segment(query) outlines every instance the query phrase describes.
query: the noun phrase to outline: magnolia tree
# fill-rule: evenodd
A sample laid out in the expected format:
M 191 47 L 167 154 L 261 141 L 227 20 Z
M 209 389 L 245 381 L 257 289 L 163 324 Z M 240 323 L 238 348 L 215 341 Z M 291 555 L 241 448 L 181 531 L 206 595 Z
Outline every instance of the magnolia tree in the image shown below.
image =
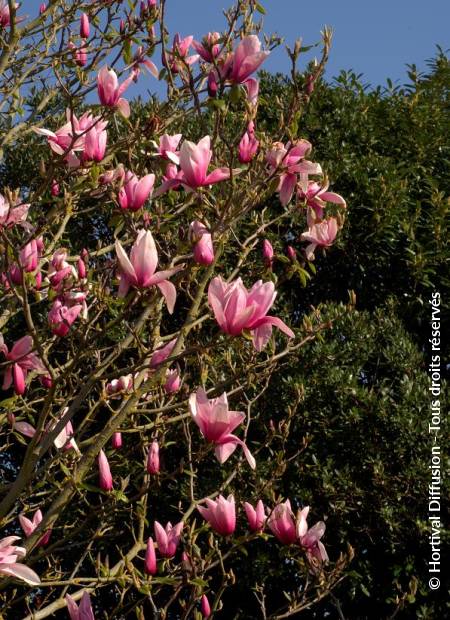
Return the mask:
M 329 559 L 323 540 L 325 525 L 320 514 L 286 492 L 279 482 L 287 459 L 299 459 L 303 448 L 288 457 L 283 450 L 300 397 L 279 421 L 261 422 L 257 408 L 274 373 L 288 369 L 289 357 L 328 326 L 310 318 L 298 321 L 282 286 L 292 276 L 312 278 L 314 254 L 332 246 L 344 222 L 345 200 L 329 190 L 326 174 L 313 159 L 312 145 L 298 133 L 299 118 L 325 66 L 331 33 L 324 29 L 322 57 L 301 74 L 296 70 L 302 42 L 287 50 L 292 66 L 291 100 L 280 104 L 280 125 L 275 136 L 258 127 L 258 69 L 281 40 L 262 36 L 258 13 L 265 10 L 253 0 L 242 0 L 225 13 L 227 30 L 207 32 L 201 41 L 166 31 L 164 2 L 50 1 L 30 16 L 11 0 L 0 0 L 2 149 L 13 149 L 19 137 L 39 146 L 35 170 L 20 187 L 0 187 L 1 295 L 0 336 L 2 471 L 0 514 L 0 598 L 6 618 L 46 618 L 61 610 L 61 617 L 181 618 L 232 617 L 226 607 L 227 590 L 243 578 L 254 599 L 254 617 L 286 619 L 325 597 L 341 579 L 348 556 L 337 552 Z M 295 570 L 296 582 L 277 605 L 265 594 L 265 574 L 253 580 L 232 570 L 234 556 L 245 553 L 249 558 L 260 543 Z M 127 100 L 127 90 L 134 81 L 149 89 L 158 82 L 165 85 L 166 98 L 146 104 Z

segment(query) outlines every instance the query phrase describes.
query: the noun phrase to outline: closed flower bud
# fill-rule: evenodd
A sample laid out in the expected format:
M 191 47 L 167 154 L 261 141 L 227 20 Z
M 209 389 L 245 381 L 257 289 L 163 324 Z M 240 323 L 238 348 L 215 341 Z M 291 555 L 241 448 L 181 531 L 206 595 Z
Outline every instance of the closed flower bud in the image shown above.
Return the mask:
M 89 37 L 90 31 L 90 26 L 89 19 L 86 13 L 83 13 L 80 20 L 80 37 L 86 39 Z
M 201 600 L 201 611 L 203 618 L 209 618 L 211 613 L 211 609 L 209 601 L 206 595 L 204 594 L 203 593 Z
M 119 432 L 115 432 L 112 437 L 112 447 L 115 449 L 120 449 L 122 446 L 122 434 Z
M 106 456 L 103 450 L 101 449 L 98 457 L 99 479 L 99 485 L 102 490 L 107 491 L 111 491 L 113 488 L 113 481 L 111 473 L 109 464 Z
M 145 559 L 145 570 L 146 574 L 151 575 L 155 575 L 157 572 L 157 565 L 155 549 L 154 543 L 152 537 L 149 537 L 146 548 Z
M 146 468 L 148 473 L 155 474 L 159 473 L 160 469 L 159 450 L 159 444 L 155 439 L 150 446 L 148 451 L 147 462 Z

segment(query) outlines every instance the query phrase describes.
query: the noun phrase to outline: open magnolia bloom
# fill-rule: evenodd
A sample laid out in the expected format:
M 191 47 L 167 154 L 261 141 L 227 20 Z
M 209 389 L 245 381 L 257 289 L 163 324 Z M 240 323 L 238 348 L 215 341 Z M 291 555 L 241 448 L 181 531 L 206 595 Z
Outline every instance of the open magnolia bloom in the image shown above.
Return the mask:
M 21 563 L 17 562 L 18 559 L 22 558 L 26 555 L 26 551 L 24 548 L 14 545 L 15 542 L 21 538 L 17 536 L 9 536 L 0 540 L 0 575 L 4 575 L 17 578 L 25 582 L 30 585 L 36 585 L 40 584 L 40 578 L 33 570 Z
M 189 399 L 189 405 L 192 417 L 205 439 L 215 445 L 215 454 L 219 462 L 222 464 L 228 459 L 235 450 L 238 445 L 242 447 L 247 460 L 252 469 L 256 469 L 256 463 L 254 458 L 245 443 L 231 432 L 246 418 L 243 412 L 229 410 L 226 392 L 216 399 L 208 399 L 206 393 L 203 388 L 198 388 L 197 392 L 191 395 Z
M 176 291 L 175 287 L 168 279 L 183 268 L 183 266 L 178 266 L 171 269 L 156 272 L 158 260 L 158 255 L 155 243 L 151 232 L 141 229 L 138 233 L 135 243 L 133 244 L 129 258 L 118 240 L 116 241 L 115 246 L 121 272 L 119 292 L 119 297 L 125 297 L 130 287 L 145 288 L 156 286 L 159 288 L 165 299 L 169 313 L 173 312 L 176 299 Z
M 332 217 L 312 225 L 311 225 L 307 231 L 301 234 L 301 239 L 310 243 L 305 250 L 306 256 L 308 260 L 314 260 L 314 252 L 317 247 L 330 247 L 335 240 L 338 230 L 338 224 L 336 218 Z
M 271 336 L 273 326 L 278 328 L 290 338 L 295 336 L 293 331 L 279 318 L 267 315 L 276 298 L 275 288 L 273 282 L 264 283 L 259 279 L 248 292 L 240 278 L 230 283 L 225 282 L 219 275 L 211 281 L 208 291 L 208 300 L 217 321 L 222 330 L 226 333 L 234 336 L 241 335 L 245 329 L 251 332 L 255 349 L 260 352 L 267 344 Z

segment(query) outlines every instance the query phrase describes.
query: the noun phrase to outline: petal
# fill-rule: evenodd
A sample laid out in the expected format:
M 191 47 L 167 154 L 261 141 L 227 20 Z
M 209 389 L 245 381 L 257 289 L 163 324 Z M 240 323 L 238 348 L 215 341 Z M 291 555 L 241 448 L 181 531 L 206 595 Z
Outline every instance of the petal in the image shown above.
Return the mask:
M 215 453 L 216 457 L 220 464 L 226 463 L 225 462 L 237 448 L 237 442 L 231 441 L 222 444 L 216 445 L 215 449 Z
M 295 187 L 297 180 L 296 174 L 288 174 L 290 173 L 283 175 L 279 192 L 279 198 L 282 205 L 285 206 L 289 203 L 292 197 Z
M 148 286 L 148 282 L 155 272 L 158 260 L 158 256 L 155 243 L 151 232 L 141 229 L 134 244 L 130 253 L 130 258 L 135 272 L 138 285 L 143 287 Z
M 165 299 L 168 311 L 171 315 L 173 313 L 177 295 L 176 290 L 174 284 L 168 281 L 163 281 L 157 284 L 157 285 Z
M 5 566 L 5 564 L 0 565 L 0 573 L 21 579 L 30 585 L 40 585 L 40 579 L 38 575 L 31 569 L 23 564 L 17 563 L 13 563 Z
M 131 283 L 135 284 L 137 283 L 137 279 L 135 270 L 121 244 L 117 239 L 115 243 L 115 248 L 120 267 L 120 268 L 123 273 Z
M 117 103 L 117 108 L 124 118 L 129 118 L 131 111 L 130 113 L 130 108 L 129 103 L 126 99 L 122 98 L 120 98 Z
M 230 178 L 230 173 L 229 168 L 222 167 L 216 169 L 205 178 L 203 185 L 211 185 L 222 181 Z

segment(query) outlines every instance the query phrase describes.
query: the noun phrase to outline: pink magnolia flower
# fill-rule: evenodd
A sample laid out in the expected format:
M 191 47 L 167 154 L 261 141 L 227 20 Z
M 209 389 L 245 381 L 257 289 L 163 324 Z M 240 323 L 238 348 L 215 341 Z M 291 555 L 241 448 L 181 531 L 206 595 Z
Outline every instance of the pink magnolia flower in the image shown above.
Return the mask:
M 111 170 L 104 173 L 99 177 L 99 184 L 104 185 L 112 184 L 116 181 L 120 181 L 124 180 L 126 175 L 125 170 L 123 164 L 119 164 L 114 170 Z
M 23 548 L 12 544 L 21 538 L 17 536 L 9 536 L 0 540 L 0 574 L 16 578 L 24 581 L 30 585 L 40 585 L 40 578 L 32 569 L 16 561 L 20 558 L 23 558 L 26 554 L 26 550 Z
M 237 84 L 242 84 L 249 78 L 251 74 L 255 72 L 265 60 L 271 52 L 267 51 L 261 51 L 261 42 L 256 35 L 250 35 L 243 38 L 237 46 L 229 60 L 230 68 L 226 78 Z
M 41 257 L 44 246 L 42 238 L 32 240 L 28 243 L 20 250 L 19 257 L 19 262 L 21 267 L 24 271 L 29 273 L 33 272 L 37 269 L 39 265 L 39 261 Z
M 88 113 L 84 113 L 79 119 L 70 109 L 66 109 L 66 123 L 60 128 L 56 132 L 43 128 L 34 127 L 33 129 L 37 134 L 46 136 L 50 147 L 52 151 L 59 155 L 65 154 L 65 159 L 70 167 L 78 167 L 82 163 L 75 153 L 84 151 L 86 139 L 86 135 L 94 126 L 96 130 L 97 135 L 106 129 L 108 123 L 100 118 Z
M 160 347 L 156 349 L 152 356 L 150 360 L 150 368 L 153 369 L 161 364 L 170 357 L 177 341 L 177 338 L 174 338 L 165 345 Z
M 82 304 L 77 304 L 70 306 L 66 305 L 58 297 L 54 302 L 48 314 L 48 320 L 52 333 L 61 337 L 65 337 L 69 332 L 72 325 L 76 320 L 84 308 Z
M 41 522 L 43 518 L 42 511 L 38 509 L 31 520 L 22 514 L 18 516 L 21 527 L 25 534 L 27 538 L 32 535 Z M 51 530 L 47 530 L 38 542 L 38 546 L 45 546 L 49 541 L 51 534 Z
M 189 56 L 189 50 L 193 41 L 193 36 L 188 36 L 182 39 L 178 33 L 174 36 L 172 50 L 166 53 L 168 67 L 172 73 L 177 73 L 181 72 L 185 69 L 185 65 L 190 65 L 198 61 L 200 55 L 195 55 Z M 165 60 L 163 55 L 163 64 Z
M 256 139 L 254 131 L 254 123 L 250 122 L 246 131 L 242 137 L 240 141 L 239 146 L 238 158 L 240 163 L 249 163 L 254 157 L 259 147 L 259 141 Z
M 109 396 L 113 396 L 125 392 L 130 392 L 133 388 L 133 374 L 129 374 L 124 376 L 120 376 L 119 379 L 114 379 L 106 385 L 106 394 Z
M 74 59 L 77 65 L 81 67 L 85 66 L 87 63 L 87 49 L 84 43 L 77 47 L 71 40 L 68 44 L 68 49 L 72 51 Z
M 79 456 L 81 453 L 73 436 L 74 432 L 70 419 L 54 439 L 53 442 L 56 448 L 67 450 L 74 449 Z M 26 422 L 14 422 L 13 428 L 25 436 L 31 438 L 33 438 L 36 433 L 36 429 L 30 424 Z M 64 408 L 55 421 L 48 424 L 43 434 L 38 440 L 38 442 L 49 432 L 55 429 L 60 419 L 66 414 L 68 409 Z
M 159 447 L 158 441 L 154 440 L 150 446 L 148 451 L 146 467 L 147 472 L 153 475 L 157 474 L 160 470 Z
M 179 151 L 177 151 L 178 146 L 180 141 L 182 137 L 182 134 L 178 134 L 172 135 L 165 134 L 160 137 L 158 149 L 158 152 L 160 156 L 171 161 L 173 163 L 177 165 L 179 164 Z
M 145 566 L 144 566 L 146 574 L 151 575 L 155 575 L 157 572 L 157 563 L 154 543 L 152 537 L 149 537 L 147 543 L 145 557 Z
M 214 251 L 211 233 L 209 231 L 207 227 L 200 221 L 197 220 L 190 223 L 190 235 L 191 239 L 194 244 L 194 260 L 199 264 L 207 266 L 214 262 Z
M 165 529 L 160 523 L 155 520 L 154 527 L 155 535 L 159 552 L 162 557 L 169 558 L 173 557 L 175 554 L 180 541 L 181 534 L 183 527 L 183 522 L 180 522 L 174 526 L 169 522 L 167 523 Z
M 159 72 L 157 68 L 154 63 L 150 60 L 145 58 L 145 49 L 141 46 L 139 46 L 133 58 L 133 78 L 136 82 L 140 71 L 140 66 L 143 65 L 149 72 L 152 75 L 157 79 L 159 78 Z
M 258 500 L 255 509 L 251 504 L 247 502 L 244 503 L 244 506 L 250 530 L 253 532 L 261 532 L 264 528 L 266 520 L 264 505 L 262 500 Z
M 173 312 L 176 299 L 176 287 L 167 280 L 184 267 L 180 266 L 166 270 L 156 272 L 156 268 L 158 261 L 158 255 L 153 237 L 150 231 L 146 231 L 142 229 L 139 232 L 136 240 L 132 247 L 129 259 L 122 246 L 117 239 L 115 245 L 121 273 L 119 292 L 119 297 L 124 297 L 131 286 L 139 288 L 146 288 L 157 285 L 165 299 L 169 313 Z
M 215 445 L 215 456 L 222 465 L 228 459 L 239 444 L 242 448 L 247 460 L 252 469 L 255 469 L 257 463 L 244 442 L 231 432 L 245 419 L 245 413 L 237 411 L 230 411 L 228 407 L 228 402 L 226 392 L 216 399 L 208 399 L 207 395 L 203 388 L 198 388 L 197 392 L 190 395 L 189 400 L 189 407 L 193 419 L 199 428 L 204 438 Z
M 61 449 L 66 450 L 74 449 L 77 454 L 82 455 L 73 437 L 74 433 L 72 422 L 69 420 L 55 438 L 54 440 L 54 444 L 57 449 Z M 68 409 L 67 407 L 63 409 L 54 422 L 49 424 L 46 429 L 46 432 L 50 432 L 55 429 L 61 419 L 66 415 Z
M 255 72 L 268 56 L 270 52 L 266 51 L 261 51 L 261 43 L 256 35 L 250 35 L 242 39 L 234 51 L 226 57 L 223 63 L 219 64 L 220 79 L 233 84 L 242 84 L 246 89 L 249 102 L 256 106 L 259 88 L 259 82 L 254 78 L 249 76 Z M 208 78 L 208 91 L 211 96 L 215 96 L 219 76 L 216 71 L 212 71 Z
M 86 13 L 82 13 L 80 20 L 80 37 L 86 39 L 89 37 L 90 31 L 90 24 L 88 15 Z
M 336 218 L 331 217 L 323 221 L 314 224 L 305 232 L 301 234 L 301 239 L 310 243 L 305 249 L 306 255 L 308 260 L 313 260 L 316 247 L 330 247 L 333 243 L 336 237 L 338 230 L 338 226 Z
M 102 105 L 113 108 L 118 108 L 122 115 L 127 119 L 130 115 L 130 109 L 128 101 L 122 98 L 122 95 L 129 86 L 133 80 L 134 75 L 129 76 L 120 86 L 116 72 L 112 69 L 108 70 L 107 66 L 104 66 L 99 72 L 97 78 L 98 95 Z
M 164 386 L 164 389 L 167 394 L 171 394 L 175 393 L 180 389 L 181 383 L 181 378 L 178 369 L 167 369 L 166 374 L 166 378 Z
M 267 522 L 270 529 L 274 535 L 281 543 L 287 545 L 292 544 L 297 541 L 296 523 L 292 511 L 290 501 L 286 499 L 286 501 L 277 505 L 273 510 L 269 516 Z
M 0 194 L 0 229 L 4 227 L 8 228 L 13 226 L 18 223 L 24 222 L 26 220 L 30 204 L 24 204 L 18 198 L 13 206 L 9 204 L 2 194 Z
M 28 372 L 35 371 L 40 374 L 44 374 L 47 372 L 40 358 L 37 354 L 32 352 L 33 346 L 33 340 L 31 336 L 27 335 L 16 341 L 10 352 L 4 341 L 3 337 L 0 333 L 0 351 L 4 354 L 7 361 L 12 362 L 6 368 L 4 372 L 2 389 L 7 390 L 14 382 L 14 387 L 16 394 L 23 395 L 26 387 L 26 379 Z
M 206 499 L 206 507 L 201 505 L 197 506 L 197 509 L 203 517 L 217 533 L 223 536 L 228 536 L 234 533 L 236 526 L 236 520 L 235 501 L 233 495 L 229 495 L 227 499 L 226 499 L 220 494 L 216 500 Z
M 299 187 L 297 191 L 297 196 L 299 200 L 305 201 L 307 206 L 311 207 L 314 211 L 317 218 L 322 219 L 323 215 L 323 212 L 327 202 L 338 204 L 345 208 L 346 208 L 346 203 L 343 197 L 333 192 L 328 192 L 328 185 L 322 186 L 316 182 L 307 180 L 307 174 L 305 179 L 302 179 L 302 175 L 300 175 L 300 180 Z
M 118 197 L 119 203 L 122 209 L 129 209 L 133 211 L 140 209 L 151 195 L 153 190 L 155 179 L 155 174 L 148 174 L 140 179 L 135 174 L 130 171 L 127 171 L 125 177 L 124 186 L 120 189 Z
M 66 594 L 65 599 L 70 618 L 70 620 L 95 620 L 92 608 L 91 601 L 89 593 L 85 591 L 82 596 L 79 606 L 77 604 L 74 599 L 68 594 Z
M 214 58 L 218 57 L 220 50 L 220 46 L 217 42 L 219 41 L 221 36 L 219 32 L 209 32 L 204 38 L 203 36 L 202 42 L 192 41 L 192 45 L 194 48 L 205 62 L 212 63 Z
M 196 144 L 192 142 L 185 140 L 182 145 L 180 151 L 180 165 L 183 176 L 183 185 L 188 189 L 194 190 L 200 187 L 214 184 L 229 178 L 230 173 L 228 168 L 218 168 L 208 175 L 208 167 L 212 157 L 212 151 L 210 145 L 210 136 L 205 136 Z
M 311 143 L 306 140 L 300 140 L 295 143 L 288 142 L 286 146 L 280 142 L 274 143 L 271 150 L 266 154 L 266 159 L 272 172 L 281 171 L 278 191 L 281 204 L 285 207 L 290 201 L 298 181 L 298 175 L 320 174 L 322 170 L 319 164 L 314 163 L 304 159 L 312 147 Z
M 329 558 L 324 545 L 320 540 L 324 535 L 326 527 L 324 522 L 320 521 L 310 528 L 301 536 L 299 538 L 300 545 L 305 549 L 307 554 L 315 558 L 321 562 L 327 562 Z
M 99 123 L 90 128 L 86 133 L 84 137 L 84 150 L 82 154 L 82 162 L 94 161 L 98 163 L 98 162 L 102 161 L 105 155 L 107 142 L 107 133 L 106 129 L 103 129 Z
M 209 601 L 206 595 L 204 593 L 201 598 L 201 605 L 200 607 L 203 618 L 209 618 L 211 614 L 211 609 Z
M 0 0 L 0 28 L 5 28 L 9 26 L 11 22 L 11 18 L 8 0 Z M 18 23 L 24 20 L 26 17 L 19 17 L 15 16 L 15 22 Z M 19 3 L 15 3 L 15 9 L 19 9 Z
M 240 335 L 245 330 L 252 332 L 253 344 L 257 351 L 261 351 L 266 345 L 270 338 L 273 326 L 277 327 L 290 338 L 294 338 L 294 332 L 280 319 L 266 314 L 275 301 L 276 295 L 274 284 L 270 282 L 264 283 L 259 279 L 248 292 L 240 278 L 228 284 L 219 276 L 211 280 L 208 291 L 208 300 L 217 321 L 222 330 L 226 333 L 235 336 Z

